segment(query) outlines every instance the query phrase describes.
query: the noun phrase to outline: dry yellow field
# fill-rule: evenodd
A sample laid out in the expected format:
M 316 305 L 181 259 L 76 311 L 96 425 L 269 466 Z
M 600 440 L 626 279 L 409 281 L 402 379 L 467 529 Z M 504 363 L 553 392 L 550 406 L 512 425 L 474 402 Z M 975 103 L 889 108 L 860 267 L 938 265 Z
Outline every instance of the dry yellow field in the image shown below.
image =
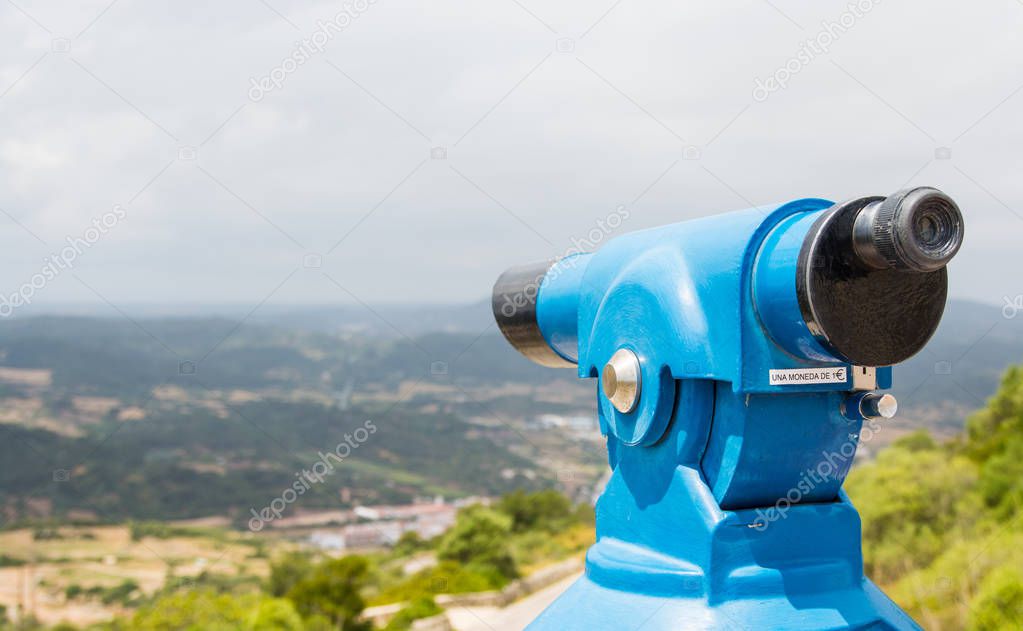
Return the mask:
M 0 554 L 26 561 L 24 565 L 0 568 L 0 603 L 12 614 L 19 612 L 35 615 L 42 623 L 53 624 L 64 621 L 80 625 L 109 619 L 124 611 L 118 604 L 105 605 L 97 598 L 66 598 L 66 590 L 74 584 L 86 589 L 93 587 L 114 587 L 127 580 L 135 581 L 143 594 L 151 594 L 162 587 L 169 577 L 189 578 L 206 572 L 231 576 L 265 576 L 268 570 L 266 560 L 255 555 L 256 548 L 251 543 L 254 536 L 219 530 L 197 531 L 196 536 L 177 536 L 166 538 L 145 537 L 133 542 L 128 526 L 105 526 L 101 527 L 66 527 L 58 529 L 60 538 L 38 540 L 31 529 L 0 533 Z

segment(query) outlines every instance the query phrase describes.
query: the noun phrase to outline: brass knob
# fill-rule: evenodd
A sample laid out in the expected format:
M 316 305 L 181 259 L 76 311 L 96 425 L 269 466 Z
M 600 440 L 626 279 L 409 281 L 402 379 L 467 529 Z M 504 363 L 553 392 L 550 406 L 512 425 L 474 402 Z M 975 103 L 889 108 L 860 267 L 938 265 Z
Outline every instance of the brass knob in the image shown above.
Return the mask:
M 629 413 L 635 408 L 640 396 L 641 386 L 641 375 L 639 357 L 632 351 L 624 348 L 617 350 L 602 370 L 602 391 L 618 412 Z

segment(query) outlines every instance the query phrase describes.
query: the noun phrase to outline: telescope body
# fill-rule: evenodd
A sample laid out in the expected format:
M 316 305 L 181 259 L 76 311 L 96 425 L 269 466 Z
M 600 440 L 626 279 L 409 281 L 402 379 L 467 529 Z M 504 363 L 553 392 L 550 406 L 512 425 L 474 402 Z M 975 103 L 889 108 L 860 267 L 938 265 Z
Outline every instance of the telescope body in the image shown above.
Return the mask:
M 841 489 L 859 443 L 878 430 L 878 419 L 894 415 L 894 398 L 876 392 L 892 386 L 892 367 L 920 350 L 938 326 L 946 298 L 946 264 L 962 242 L 962 218 L 954 203 L 935 189 L 914 189 L 886 197 L 870 197 L 838 204 L 815 197 L 616 236 L 598 251 L 507 271 L 495 285 L 492 308 L 505 337 L 529 358 L 548 366 L 576 367 L 579 377 L 598 379 L 599 420 L 613 474 L 596 506 L 597 541 L 587 552 L 585 574 L 533 623 L 530 629 L 917 629 L 916 624 L 864 577 L 859 516 Z

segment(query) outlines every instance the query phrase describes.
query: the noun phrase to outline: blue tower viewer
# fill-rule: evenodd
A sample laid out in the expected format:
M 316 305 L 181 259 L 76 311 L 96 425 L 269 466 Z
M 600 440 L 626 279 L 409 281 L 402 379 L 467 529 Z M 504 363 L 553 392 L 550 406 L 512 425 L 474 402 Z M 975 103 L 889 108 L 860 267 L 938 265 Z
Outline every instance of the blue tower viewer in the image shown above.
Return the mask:
M 877 392 L 891 387 L 892 367 L 919 352 L 937 328 L 947 299 L 947 264 L 963 242 L 963 218 L 955 202 L 935 188 L 921 187 L 839 203 L 813 198 L 690 221 L 615 237 L 598 251 L 511 269 L 495 283 L 493 312 L 507 340 L 531 360 L 546 366 L 578 368 L 578 377 L 598 379 L 599 428 L 606 437 L 611 478 L 596 507 L 597 540 L 587 553 L 585 574 L 535 620 L 531 630 L 602 629 L 915 629 L 920 628 L 863 575 L 859 515 L 841 490 L 859 443 L 897 411 L 894 396 Z

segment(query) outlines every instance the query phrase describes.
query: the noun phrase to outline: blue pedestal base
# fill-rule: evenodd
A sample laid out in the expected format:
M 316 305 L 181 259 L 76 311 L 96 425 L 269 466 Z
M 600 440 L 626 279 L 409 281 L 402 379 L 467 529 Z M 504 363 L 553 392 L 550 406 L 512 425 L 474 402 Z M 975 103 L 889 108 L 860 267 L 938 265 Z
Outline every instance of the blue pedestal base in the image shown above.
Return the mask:
M 705 630 L 718 629 L 759 631 L 764 629 L 805 630 L 845 630 L 849 629 L 878 631 L 915 630 L 920 628 L 869 581 L 865 578 L 857 588 L 818 593 L 804 600 L 781 595 L 777 597 L 727 601 L 714 606 L 705 598 L 654 596 L 606 588 L 583 576 L 528 627 L 531 631 L 614 630 L 658 631 L 665 630 Z
M 690 423 L 673 421 L 662 440 L 650 447 L 629 448 L 609 439 L 609 454 L 613 472 L 596 508 L 597 541 L 587 552 L 586 576 L 574 584 L 532 624 L 532 630 L 642 629 L 648 631 L 687 629 L 836 629 L 916 630 L 920 628 L 864 576 L 859 515 L 841 490 L 831 500 L 790 504 L 782 502 L 732 510 L 723 508 L 707 478 L 707 436 L 691 429 L 710 426 L 709 417 L 720 427 L 733 427 L 733 416 L 774 428 L 800 428 L 811 418 L 821 418 L 819 396 L 786 398 L 788 417 L 760 419 L 758 398 L 736 405 L 721 391 L 715 398 L 711 383 L 682 382 L 676 412 L 684 411 Z M 850 431 L 846 421 L 825 417 L 816 423 L 841 434 Z M 790 458 L 799 457 L 799 441 L 775 446 Z M 734 438 L 722 441 L 730 452 L 741 452 Z

